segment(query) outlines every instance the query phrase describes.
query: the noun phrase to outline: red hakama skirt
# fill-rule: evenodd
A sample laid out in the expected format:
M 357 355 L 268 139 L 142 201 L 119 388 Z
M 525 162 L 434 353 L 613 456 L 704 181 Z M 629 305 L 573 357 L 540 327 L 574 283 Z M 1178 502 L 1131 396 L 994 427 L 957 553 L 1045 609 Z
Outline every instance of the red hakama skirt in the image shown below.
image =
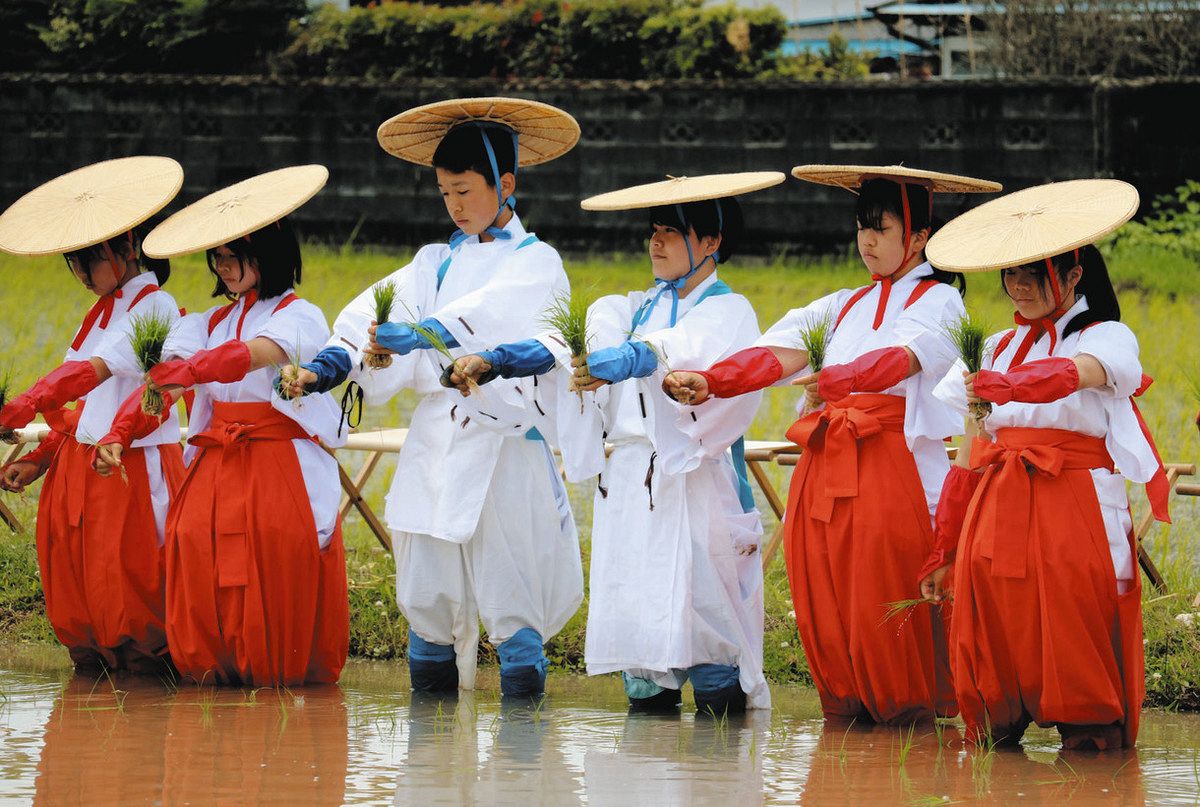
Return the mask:
M 785 551 L 799 632 L 826 717 L 867 719 L 884 723 L 903 723 L 957 713 L 947 653 L 947 636 L 941 608 L 922 604 L 891 620 L 884 619 L 890 603 L 916 597 L 915 579 L 932 547 L 932 526 L 925 495 L 913 456 L 906 446 L 903 430 L 905 399 L 883 394 L 853 394 L 797 421 L 788 431 L 788 438 L 806 448 L 796 467 L 791 484 L 785 522 Z
M 136 447 L 122 454 L 126 478 L 116 473 L 104 479 L 92 469 L 92 447 L 67 436 L 55 454 L 43 483 L 36 527 L 37 552 L 48 618 L 59 640 L 67 647 L 73 661 L 80 666 L 157 673 L 169 668 L 165 627 L 163 549 L 159 543 L 144 450 Z M 157 447 L 163 475 L 173 500 L 185 474 L 180 445 L 166 444 Z
M 972 467 L 986 469 L 966 514 L 955 565 L 955 616 L 950 637 L 957 693 L 969 734 L 977 739 L 990 730 L 994 738 L 1018 739 L 1030 720 L 1044 727 L 1057 724 L 1065 739 L 1089 733 L 1102 748 L 1135 744 L 1144 688 L 1140 577 L 1129 591 L 1119 594 L 1101 511 L 1089 469 L 1113 467 L 1103 439 L 1057 429 L 1001 428 L 994 444 L 976 440 L 972 453 Z
M 266 403 L 215 403 L 209 427 L 189 441 L 202 449 L 189 466 L 187 477 L 169 517 L 167 535 L 167 630 L 173 658 L 180 673 L 195 680 L 256 686 L 270 686 L 336 682 L 347 656 L 349 632 L 348 592 L 340 524 L 325 549 L 319 547 L 316 527 L 293 439 L 310 439 L 300 426 Z

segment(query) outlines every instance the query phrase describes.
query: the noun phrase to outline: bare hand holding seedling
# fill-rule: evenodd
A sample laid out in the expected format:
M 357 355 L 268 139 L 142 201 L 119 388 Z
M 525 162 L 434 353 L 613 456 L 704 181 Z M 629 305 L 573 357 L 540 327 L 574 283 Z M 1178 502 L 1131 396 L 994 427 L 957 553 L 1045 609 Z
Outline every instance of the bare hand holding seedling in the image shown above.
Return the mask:
M 299 398 L 306 394 L 307 388 L 318 380 L 316 374 L 309 370 L 289 363 L 280 369 L 280 382 L 281 396 L 290 400 Z
M 492 369 L 492 365 L 480 356 L 476 354 L 471 354 L 455 360 L 451 365 L 447 378 L 451 387 L 456 389 L 465 397 L 469 396 L 473 386 L 479 386 L 480 378 Z
M 810 411 L 818 407 L 824 403 L 818 388 L 820 371 L 794 379 L 790 384 L 796 386 L 801 386 L 805 387 L 805 411 Z
M 93 460 L 93 469 L 102 477 L 110 477 L 113 472 L 122 469 L 122 460 L 123 448 L 120 443 L 109 443 L 111 444 L 98 445 Z
M 36 463 L 17 461 L 3 467 L 0 471 L 0 489 L 16 493 L 22 493 L 26 487 L 37 479 L 43 471 Z
M 920 594 L 926 600 L 937 603 L 943 601 L 943 599 L 952 600 L 949 590 L 943 584 L 952 566 L 948 564 L 933 571 L 920 582 Z
M 664 393 L 679 403 L 687 405 L 697 405 L 707 400 L 710 394 L 707 380 L 705 376 L 699 373 L 687 371 L 673 371 L 666 374 L 662 386 Z
M 569 386 L 569 391 L 582 392 L 588 392 L 595 391 L 609 382 L 603 379 L 598 379 L 591 376 L 587 366 L 586 356 L 575 356 L 571 358 L 571 363 L 575 370 Z
M 396 353 L 379 344 L 376 340 L 376 334 L 378 326 L 378 322 L 372 321 L 368 331 L 369 343 L 363 352 L 368 354 L 387 355 L 393 355 Z

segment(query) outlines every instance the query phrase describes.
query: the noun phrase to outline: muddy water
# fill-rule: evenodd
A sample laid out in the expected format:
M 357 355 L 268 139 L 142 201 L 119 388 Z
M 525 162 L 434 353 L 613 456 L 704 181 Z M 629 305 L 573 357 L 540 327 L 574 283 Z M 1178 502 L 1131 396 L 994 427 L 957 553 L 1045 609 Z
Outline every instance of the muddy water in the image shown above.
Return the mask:
M 257 692 L 170 687 L 155 681 L 123 679 L 91 681 L 45 665 L 0 670 L 0 804 L 239 804 L 258 803 L 442 805 L 698 805 L 819 804 L 1070 803 L 1086 805 L 1193 804 L 1200 800 L 1200 718 L 1149 711 L 1144 717 L 1141 744 L 1135 753 L 1059 755 L 1053 731 L 1032 730 L 1020 750 L 988 753 L 964 751 L 957 727 L 902 729 L 824 726 L 810 690 L 777 690 L 775 710 L 718 723 L 685 714 L 680 717 L 628 717 L 617 679 L 551 678 L 551 694 L 541 708 L 499 702 L 494 681 L 483 677 L 481 691 L 452 702 L 413 701 L 396 665 L 352 664 L 340 687 Z

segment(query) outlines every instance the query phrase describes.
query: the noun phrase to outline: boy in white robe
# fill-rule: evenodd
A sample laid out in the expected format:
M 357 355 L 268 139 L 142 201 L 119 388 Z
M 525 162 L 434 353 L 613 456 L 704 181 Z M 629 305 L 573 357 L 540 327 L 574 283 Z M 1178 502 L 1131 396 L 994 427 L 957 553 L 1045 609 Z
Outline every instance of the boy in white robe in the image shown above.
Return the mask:
M 341 311 L 326 349 L 297 371 L 285 367 L 285 381 L 307 392 L 330 390 L 348 377 L 359 384 L 368 404 L 382 403 L 401 389 L 413 389 L 424 396 L 413 415 L 387 499 L 385 519 L 393 534 L 398 605 L 410 623 L 408 657 L 413 690 L 428 692 L 473 689 L 480 620 L 500 657 L 502 694 L 528 697 L 543 692 L 547 663 L 542 643 L 560 630 L 582 602 L 582 573 L 577 537 L 566 493 L 544 441 L 535 433 L 496 434 L 462 411 L 456 393 L 438 383 L 448 359 L 435 346 L 468 352 L 531 333 L 549 301 L 570 288 L 557 252 L 525 229 L 515 211 L 516 167 L 550 160 L 572 148 L 580 132 L 573 118 L 555 107 L 519 99 L 486 98 L 447 101 L 410 110 L 382 124 L 378 135 L 383 148 L 402 159 L 434 166 L 447 211 L 458 228 L 448 243 L 423 246 L 411 263 L 379 282 L 395 285 L 393 321 L 375 324 L 372 286 Z M 370 354 L 392 356 L 390 367 L 369 367 L 363 359 Z
M 723 358 L 753 342 L 760 334 L 751 304 L 717 277 L 717 266 L 733 255 L 743 226 L 735 195 L 781 183 L 783 174 L 767 172 L 676 179 L 586 199 L 584 209 L 650 208 L 650 254 L 655 287 L 602 298 L 590 306 L 587 319 L 588 355 L 573 357 L 557 331 L 459 360 L 452 378 L 465 392 L 467 376 L 485 382 L 497 377 L 531 377 L 486 388 L 488 396 L 470 395 L 500 429 L 535 426 L 561 448 L 567 477 L 576 482 L 599 474 L 594 502 L 589 609 L 585 654 L 589 674 L 622 672 L 632 710 L 676 710 L 685 681 L 692 683 L 698 714 L 717 715 L 770 706 L 770 696 L 762 669 L 763 605 L 759 543 L 762 530 L 741 457 L 741 438 L 756 413 L 760 395 L 719 402 L 694 411 L 667 398 L 659 389 L 670 365 Z M 605 440 L 614 446 L 606 459 Z

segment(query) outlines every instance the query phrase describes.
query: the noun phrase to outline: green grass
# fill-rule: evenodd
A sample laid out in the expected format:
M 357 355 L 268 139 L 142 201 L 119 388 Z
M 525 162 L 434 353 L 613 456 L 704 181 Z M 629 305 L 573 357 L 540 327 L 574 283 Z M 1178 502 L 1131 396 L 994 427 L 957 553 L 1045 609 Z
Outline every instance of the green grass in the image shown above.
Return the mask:
M 1200 332 L 1200 275 L 1195 264 L 1174 253 L 1117 248 L 1109 257 L 1110 271 L 1119 290 L 1124 320 L 1140 338 L 1143 365 L 1157 380 L 1140 405 L 1167 461 L 1200 461 L 1200 437 L 1193 423 L 1196 405 L 1187 380 L 1200 366 L 1200 346 L 1191 337 Z M 1152 528 L 1147 545 L 1177 596 L 1156 600 L 1147 592 L 1146 616 L 1148 703 L 1184 709 L 1200 709 L 1200 618 L 1190 627 L 1174 619 L 1177 614 L 1199 610 L 1190 605 L 1200 583 L 1195 559 L 1200 556 L 1199 500 L 1175 496 L 1172 501 L 1175 524 Z M 65 348 L 91 299 L 54 257 L 30 260 L 0 255 L 0 271 L 7 280 L 0 308 L 8 341 L 6 356 L 21 358 L 12 366 L 14 395 L 61 361 Z M 345 523 L 352 618 L 351 653 L 384 660 L 403 656 L 407 628 L 395 605 L 392 560 L 378 545 L 354 510 Z M 836 289 L 863 285 L 869 277 L 855 258 L 743 262 L 720 271 L 725 282 L 752 301 L 764 330 L 790 309 Z M 48 642 L 54 639 L 42 612 L 32 535 L 38 484 L 23 499 L 0 493 L 25 524 L 27 533 L 13 536 L 0 524 L 0 642 Z M 407 261 L 407 255 L 370 250 L 340 250 L 306 247 L 305 281 L 297 291 L 324 310 L 329 320 L 359 292 Z M 773 682 L 811 682 L 796 629 L 782 558 L 778 558 L 766 574 L 764 667 Z M 652 285 L 646 259 L 638 256 L 566 257 L 573 288 L 588 289 L 590 298 Z M 175 260 L 169 290 L 189 311 L 202 311 L 217 302 L 208 297 L 212 284 L 201 256 Z M 748 437 L 780 440 L 794 418 L 799 388 L 768 389 Z M 1012 309 L 995 274 L 970 277 L 968 299 L 974 317 L 1001 327 L 1011 322 Z M 586 604 L 546 649 L 556 670 L 581 670 Z M 405 392 L 385 406 L 366 411 L 362 429 L 407 424 L 418 398 Z M 587 564 L 593 486 L 570 487 Z M 364 492 L 380 515 L 394 460 L 384 461 Z M 778 491 L 785 492 L 791 469 L 772 467 L 767 471 Z M 1133 491 L 1135 524 L 1146 509 L 1143 492 Z M 352 476 L 364 457 L 347 453 L 341 459 Z M 766 532 L 773 530 L 776 521 L 760 496 Z M 495 659 L 494 650 L 481 643 L 484 664 Z M 37 301 L 37 316 L 30 315 L 31 302 Z

